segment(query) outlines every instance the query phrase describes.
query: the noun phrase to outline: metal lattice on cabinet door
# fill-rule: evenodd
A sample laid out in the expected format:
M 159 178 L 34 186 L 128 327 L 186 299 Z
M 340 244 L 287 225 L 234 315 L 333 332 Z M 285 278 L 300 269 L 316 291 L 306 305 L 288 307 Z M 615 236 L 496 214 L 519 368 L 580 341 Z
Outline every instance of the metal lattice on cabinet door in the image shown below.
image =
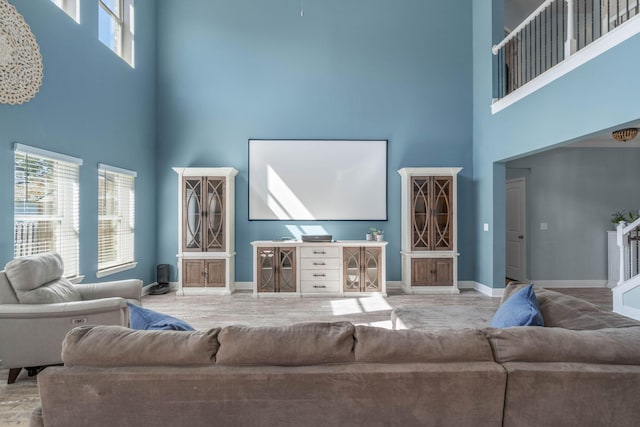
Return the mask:
M 185 249 L 201 249 L 202 245 L 201 238 L 201 214 L 202 210 L 201 199 L 201 179 L 187 179 L 184 181 L 185 189 L 185 199 L 184 211 L 185 213 L 184 228 L 185 235 L 184 240 Z
M 225 242 L 224 239 L 224 225 L 225 221 L 224 214 L 224 189 L 225 179 L 210 179 L 206 180 L 207 190 L 207 250 L 219 250 L 224 249 Z

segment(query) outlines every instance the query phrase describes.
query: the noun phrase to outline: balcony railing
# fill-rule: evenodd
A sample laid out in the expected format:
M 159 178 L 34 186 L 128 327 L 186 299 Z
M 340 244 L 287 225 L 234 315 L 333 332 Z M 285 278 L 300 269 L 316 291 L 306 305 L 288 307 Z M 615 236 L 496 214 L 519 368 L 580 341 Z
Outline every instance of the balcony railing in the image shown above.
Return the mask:
M 537 9 L 499 43 L 493 46 L 492 51 L 497 61 L 497 98 L 502 98 L 521 87 L 583 48 L 640 13 L 640 0 L 546 0 Z

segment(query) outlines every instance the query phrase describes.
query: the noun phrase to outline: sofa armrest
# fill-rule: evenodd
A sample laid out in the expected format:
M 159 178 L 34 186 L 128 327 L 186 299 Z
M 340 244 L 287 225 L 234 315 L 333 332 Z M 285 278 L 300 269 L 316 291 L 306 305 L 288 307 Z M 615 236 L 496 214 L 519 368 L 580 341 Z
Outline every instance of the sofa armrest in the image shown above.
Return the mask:
M 123 298 L 135 303 L 141 305 L 142 286 L 143 284 L 142 280 L 136 279 L 129 279 L 125 280 L 87 284 L 82 284 L 74 285 L 82 295 L 83 300 L 92 300 L 104 298 L 117 297 Z
M 48 304 L 0 304 L 0 319 L 31 319 L 61 317 L 66 318 L 79 315 L 97 313 L 103 313 L 113 311 L 118 311 L 127 308 L 126 301 L 122 298 L 113 297 L 93 300 Z
M 108 325 L 129 326 L 129 311 L 126 302 L 123 298 L 107 298 L 105 299 L 49 304 L 0 304 L 0 366 L 4 368 L 13 368 L 29 366 L 42 366 L 62 363 L 61 352 L 62 341 L 67 333 L 75 327 L 83 325 Z

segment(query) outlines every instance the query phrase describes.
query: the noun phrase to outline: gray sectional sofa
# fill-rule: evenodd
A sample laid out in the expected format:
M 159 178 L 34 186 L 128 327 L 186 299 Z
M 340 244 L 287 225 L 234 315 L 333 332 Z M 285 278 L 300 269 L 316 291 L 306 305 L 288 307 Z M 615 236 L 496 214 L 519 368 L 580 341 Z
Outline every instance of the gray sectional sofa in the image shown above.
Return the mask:
M 38 378 L 42 406 L 33 412 L 32 426 L 447 426 L 636 426 L 640 421 L 640 324 L 577 299 L 547 290 L 536 290 L 547 327 L 492 328 L 432 331 L 410 330 L 395 331 L 343 322 L 298 324 L 286 327 L 255 328 L 235 326 L 192 332 L 156 331 L 136 331 L 116 326 L 79 327 L 69 333 L 64 341 L 62 357 L 66 366 L 46 368 Z

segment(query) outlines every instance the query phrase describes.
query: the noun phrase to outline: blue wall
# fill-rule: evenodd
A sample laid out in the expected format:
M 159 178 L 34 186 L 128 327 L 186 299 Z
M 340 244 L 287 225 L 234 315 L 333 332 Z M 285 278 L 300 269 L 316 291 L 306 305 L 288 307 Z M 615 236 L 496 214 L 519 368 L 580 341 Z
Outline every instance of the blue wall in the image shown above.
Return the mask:
M 136 0 L 136 69 L 132 68 L 101 43 L 97 39 L 97 1 L 82 1 L 79 25 L 49 0 L 10 0 L 30 26 L 39 44 L 44 64 L 43 84 L 37 96 L 28 103 L 15 106 L 0 104 L 0 267 L 13 258 L 13 143 L 17 142 L 81 158 L 85 163 L 80 169 L 80 272 L 86 276 L 85 282 L 95 281 L 97 266 L 97 162 L 137 171 L 136 186 L 136 258 L 139 263 L 136 269 L 107 277 L 102 280 L 112 280 L 127 277 L 138 277 L 149 283 L 155 280 L 156 205 L 155 186 L 155 2 L 151 0 Z
M 459 182 L 459 279 L 468 281 L 473 277 L 472 100 L 471 0 L 450 2 L 371 0 L 327 0 L 305 3 L 304 17 L 300 16 L 300 2 L 288 0 L 180 0 L 158 1 L 158 156 L 158 262 L 176 265 L 177 239 L 177 178 L 171 166 L 232 166 L 240 171 L 236 179 L 236 281 L 252 281 L 251 241 L 291 235 L 286 226 L 304 227 L 318 225 L 339 239 L 362 239 L 370 225 L 386 230 L 388 280 L 400 280 L 400 178 L 396 171 L 403 166 L 463 166 Z M 248 138 L 335 139 L 389 139 L 388 202 L 388 222 L 248 222 L 247 143 Z M 450 26 L 455 16 L 455 32 Z
M 605 129 L 617 127 L 640 119 L 640 79 L 636 78 L 640 62 L 640 36 L 637 35 L 498 113 L 492 116 L 490 109 L 493 85 L 491 45 L 501 38 L 502 0 L 473 2 L 474 113 L 473 126 L 474 156 L 474 194 L 476 202 L 476 260 L 475 280 L 491 287 L 504 287 L 504 183 L 505 175 L 504 160 L 540 150 Z M 490 224 L 490 232 L 481 232 L 483 223 Z M 635 179 L 633 173 L 628 179 Z

